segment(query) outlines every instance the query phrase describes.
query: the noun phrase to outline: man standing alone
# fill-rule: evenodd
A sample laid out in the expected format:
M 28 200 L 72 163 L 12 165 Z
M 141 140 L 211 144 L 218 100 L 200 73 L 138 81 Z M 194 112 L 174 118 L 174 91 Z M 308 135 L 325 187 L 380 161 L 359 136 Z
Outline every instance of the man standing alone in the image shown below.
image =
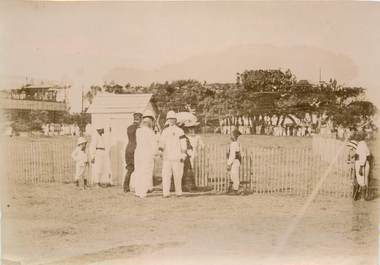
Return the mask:
M 127 170 L 123 186 L 124 192 L 129 192 L 131 188 L 129 188 L 131 176 L 134 170 L 134 155 L 136 147 L 136 131 L 139 127 L 141 123 L 142 119 L 142 114 L 140 113 L 134 113 L 133 118 L 134 120 L 132 125 L 131 125 L 127 128 L 128 142 L 125 153 L 126 168 Z

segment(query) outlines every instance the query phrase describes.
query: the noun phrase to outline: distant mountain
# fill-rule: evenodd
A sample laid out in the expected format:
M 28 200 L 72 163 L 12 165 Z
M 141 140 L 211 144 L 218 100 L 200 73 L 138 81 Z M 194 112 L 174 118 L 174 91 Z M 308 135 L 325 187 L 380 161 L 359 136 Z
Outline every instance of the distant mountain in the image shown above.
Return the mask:
M 334 78 L 341 82 L 348 82 L 356 77 L 358 71 L 356 66 L 350 58 L 342 54 L 337 54 L 330 51 L 308 46 L 280 47 L 269 45 L 242 45 L 219 51 L 201 54 L 187 59 L 179 63 L 167 65 L 165 65 L 155 70 L 146 70 L 124 67 L 118 67 L 111 70 L 104 75 L 104 80 L 109 81 L 113 80 L 118 83 L 124 84 L 128 82 L 135 84 L 140 84 L 145 85 L 154 82 L 159 82 L 192 78 L 200 81 L 215 82 L 234 82 L 236 77 L 236 73 L 244 71 L 246 69 L 291 69 L 298 79 L 306 79 L 312 81 L 318 81 L 319 77 L 320 67 L 322 70 L 322 79 L 327 80 L 330 78 Z

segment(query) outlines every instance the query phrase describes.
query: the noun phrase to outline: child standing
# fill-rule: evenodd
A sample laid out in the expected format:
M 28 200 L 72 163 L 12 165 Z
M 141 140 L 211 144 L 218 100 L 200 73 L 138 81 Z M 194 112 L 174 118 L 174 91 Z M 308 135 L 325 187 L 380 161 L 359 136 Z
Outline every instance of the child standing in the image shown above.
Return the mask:
M 230 176 L 232 184 L 233 191 L 236 195 L 238 192 L 240 183 L 239 179 L 239 175 L 240 165 L 241 161 L 240 146 L 238 142 L 238 137 L 242 134 L 236 129 L 232 131 L 231 136 L 231 143 L 230 143 L 228 152 L 227 157 L 228 158 L 227 165 L 227 169 L 230 173 Z
M 74 179 L 77 187 L 79 187 L 79 182 L 83 179 L 84 184 L 83 185 L 84 190 L 87 186 L 87 183 L 86 172 L 89 162 L 88 156 L 86 152 L 86 150 L 87 140 L 83 137 L 79 137 L 77 144 L 77 146 L 71 155 L 76 164 L 76 169 Z

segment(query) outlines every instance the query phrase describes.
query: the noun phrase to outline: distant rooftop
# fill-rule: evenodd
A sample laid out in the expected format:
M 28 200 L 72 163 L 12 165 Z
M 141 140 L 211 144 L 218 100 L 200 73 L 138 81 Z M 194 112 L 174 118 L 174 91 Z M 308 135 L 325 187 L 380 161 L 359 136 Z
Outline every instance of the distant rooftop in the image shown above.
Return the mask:
M 89 113 L 127 113 L 142 112 L 146 109 L 152 98 L 153 94 L 115 94 L 105 93 L 103 94 L 98 94 L 94 99 L 92 103 L 89 107 L 87 111 Z
M 57 89 L 62 88 L 64 87 L 54 84 L 27 84 L 23 86 L 22 89 L 48 89 L 53 88 Z

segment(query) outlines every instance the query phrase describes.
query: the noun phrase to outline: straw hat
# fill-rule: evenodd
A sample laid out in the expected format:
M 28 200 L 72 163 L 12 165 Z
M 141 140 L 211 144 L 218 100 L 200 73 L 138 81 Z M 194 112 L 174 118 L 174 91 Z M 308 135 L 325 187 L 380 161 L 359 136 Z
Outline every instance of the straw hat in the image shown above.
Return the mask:
M 188 120 L 184 122 L 183 125 L 183 126 L 188 128 L 191 127 L 195 127 L 199 125 L 200 123 L 197 121 L 192 120 Z

